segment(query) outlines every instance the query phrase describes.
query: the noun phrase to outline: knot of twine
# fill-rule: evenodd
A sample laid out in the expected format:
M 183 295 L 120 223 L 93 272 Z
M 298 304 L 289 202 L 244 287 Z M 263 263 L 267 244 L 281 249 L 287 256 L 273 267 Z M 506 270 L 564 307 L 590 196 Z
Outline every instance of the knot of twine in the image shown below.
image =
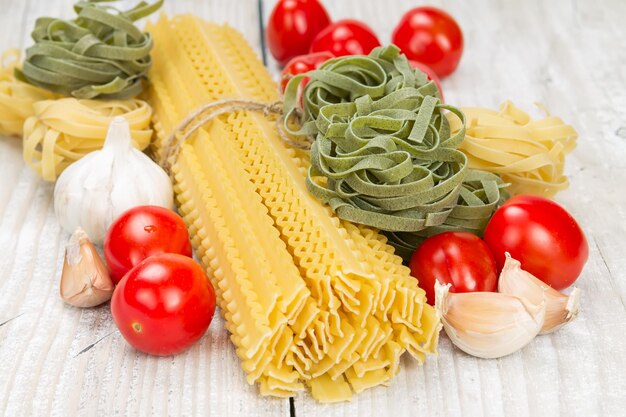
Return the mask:
M 224 99 L 201 105 L 187 116 L 172 132 L 166 139 L 163 144 L 162 154 L 158 164 L 163 167 L 170 176 L 172 175 L 172 165 L 174 164 L 183 145 L 187 140 L 191 136 L 210 121 L 224 114 L 242 110 L 248 110 L 261 112 L 267 119 L 272 115 L 279 115 L 276 121 L 277 130 L 281 140 L 292 147 L 305 150 L 309 150 L 312 142 L 310 138 L 302 142 L 295 142 L 284 129 L 283 101 L 276 101 L 272 103 L 266 103 L 252 100 L 238 99 Z

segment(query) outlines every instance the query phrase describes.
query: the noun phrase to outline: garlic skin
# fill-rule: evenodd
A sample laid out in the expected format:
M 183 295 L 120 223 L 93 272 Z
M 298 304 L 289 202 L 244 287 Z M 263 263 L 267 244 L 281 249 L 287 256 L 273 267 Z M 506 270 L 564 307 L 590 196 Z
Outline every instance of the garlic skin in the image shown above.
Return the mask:
M 94 307 L 107 301 L 113 296 L 114 284 L 109 275 L 108 270 L 86 233 L 80 227 L 71 235 L 67 245 L 65 257 L 60 284 L 60 295 L 64 302 L 76 307 Z
M 95 243 L 101 244 L 111 223 L 125 211 L 138 205 L 155 205 L 169 208 L 173 207 L 173 191 L 171 181 L 166 173 L 146 155 L 132 146 L 129 125 L 125 118 L 118 116 L 112 120 L 102 149 L 88 154 L 68 167 L 59 177 L 54 190 L 54 202 L 56 216 L 63 228 L 70 233 L 80 226 Z
M 542 328 L 546 312 L 546 303 L 544 299 L 538 304 L 534 304 L 528 300 L 510 295 L 490 292 L 454 293 L 449 292 L 450 284 L 444 285 L 437 282 L 435 286 L 435 306 L 447 334 L 456 346 L 470 355 L 482 358 L 499 358 L 515 352 L 529 343 L 539 332 Z
M 498 290 L 501 293 L 513 295 L 525 298 L 534 303 L 539 303 L 545 296 L 546 304 L 546 316 L 540 334 L 550 333 L 560 328 L 577 317 L 580 307 L 580 292 L 578 288 L 574 288 L 569 296 L 558 291 L 551 287 L 528 272 L 522 269 L 520 262 L 511 257 L 509 253 L 505 253 L 506 259 L 499 279 Z

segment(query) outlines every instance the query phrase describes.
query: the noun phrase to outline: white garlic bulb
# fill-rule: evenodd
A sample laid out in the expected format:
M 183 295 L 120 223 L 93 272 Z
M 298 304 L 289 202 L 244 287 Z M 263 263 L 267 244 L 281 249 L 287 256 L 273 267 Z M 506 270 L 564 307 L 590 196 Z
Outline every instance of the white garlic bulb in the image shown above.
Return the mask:
M 69 166 L 58 179 L 54 193 L 54 201 L 56 217 L 67 232 L 71 233 L 79 227 L 84 230 L 94 243 L 101 244 L 111 223 L 125 211 L 138 205 L 155 205 L 169 208 L 173 207 L 173 191 L 170 179 L 163 169 L 142 152 L 132 147 L 128 121 L 119 115 L 111 123 L 102 149 L 91 153 Z

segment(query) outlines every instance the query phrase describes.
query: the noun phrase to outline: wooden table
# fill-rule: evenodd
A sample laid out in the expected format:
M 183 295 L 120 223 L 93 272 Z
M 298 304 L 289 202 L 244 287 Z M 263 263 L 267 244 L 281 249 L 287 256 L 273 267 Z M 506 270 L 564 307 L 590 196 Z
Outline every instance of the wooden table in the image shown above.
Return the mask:
M 407 358 L 391 386 L 368 390 L 345 404 L 319 405 L 306 393 L 291 401 L 260 397 L 256 387 L 247 385 L 221 319 L 217 315 L 206 336 L 189 351 L 169 359 L 146 356 L 129 347 L 115 329 L 108 306 L 82 310 L 65 306 L 58 296 L 59 277 L 67 236 L 54 217 L 52 198 L 53 185 L 39 180 L 22 161 L 19 139 L 0 138 L 0 416 L 144 415 L 183 416 L 367 416 L 503 415 L 510 416 L 617 416 L 626 414 L 626 186 L 626 88 L 626 2 L 620 0 L 511 2 L 482 0 L 473 2 L 433 1 L 457 17 L 466 37 L 465 53 L 457 73 L 442 82 L 447 102 L 463 106 L 480 105 L 495 108 L 507 98 L 529 110 L 536 100 L 577 128 L 580 134 L 578 147 L 566 163 L 572 186 L 556 198 L 580 221 L 589 238 L 590 258 L 578 284 L 582 291 L 582 313 L 577 321 L 554 334 L 538 338 L 522 351 L 498 360 L 478 360 L 455 350 L 445 335 L 440 342 L 439 356 L 430 358 L 422 368 Z M 258 0 L 169 0 L 164 8 L 167 13 L 193 13 L 210 20 L 227 22 L 243 32 L 260 54 L 263 49 Z M 35 18 L 42 15 L 71 17 L 70 0 L 2 0 L 0 48 L 26 47 Z M 367 21 L 386 43 L 401 13 L 418 3 L 406 0 L 324 0 L 334 19 L 353 17 Z M 275 1 L 265 0 L 262 10 L 266 19 Z M 270 69 L 277 74 L 276 64 L 270 61 Z

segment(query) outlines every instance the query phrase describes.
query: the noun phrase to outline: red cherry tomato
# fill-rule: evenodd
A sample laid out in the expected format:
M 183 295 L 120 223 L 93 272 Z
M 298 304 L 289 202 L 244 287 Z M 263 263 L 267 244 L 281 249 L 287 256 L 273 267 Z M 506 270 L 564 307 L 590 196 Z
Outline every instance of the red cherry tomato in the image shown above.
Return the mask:
M 573 284 L 580 274 L 588 257 L 588 244 L 584 234 L 577 222 L 566 210 L 553 201 L 543 197 L 530 195 L 519 195 L 512 198 L 496 211 L 485 229 L 484 239 L 495 256 L 499 270 L 504 266 L 505 252 L 509 252 L 513 258 L 521 262 L 521 267 L 557 290 L 561 290 Z
M 324 6 L 317 0 L 280 0 L 273 9 L 268 22 L 266 32 L 269 50 L 282 67 L 293 57 L 307 53 L 313 39 L 319 32 L 330 24 L 330 19 Z
M 412 256 L 409 265 L 412 275 L 418 279 L 419 286 L 426 291 L 427 301 L 431 304 L 435 303 L 434 287 L 437 280 L 442 284 L 451 284 L 450 291 L 457 292 L 496 291 L 498 278 L 496 272 L 496 264 L 494 258 L 486 244 L 477 236 L 467 232 L 446 232 L 428 238 L 418 247 Z
M 457 67 L 463 51 L 463 34 L 457 22 L 447 13 L 434 7 L 425 6 L 412 9 L 404 15 L 395 29 L 392 36 L 392 42 L 401 49 L 409 59 L 421 62 L 431 67 L 440 78 L 450 75 Z
M 444 103 L 444 98 L 440 80 L 436 73 L 428 66 L 422 63 L 413 60 L 409 60 L 409 62 L 413 67 L 418 69 L 427 75 L 427 79 L 434 81 L 436 86 L 439 91 L 439 94 L 441 98 L 441 102 Z
M 331 53 L 338 57 L 348 55 L 366 55 L 374 48 L 380 46 L 380 42 L 370 27 L 365 24 L 356 20 L 348 19 L 335 22 L 329 25 L 316 36 L 311 45 L 310 52 L 319 52 L 326 51 Z
M 148 354 L 163 356 L 176 354 L 186 349 L 202 337 L 212 320 L 216 305 L 214 289 L 200 266 L 190 258 L 179 254 L 160 254 L 149 257 L 129 271 L 114 290 L 111 303 L 111 310 L 114 321 L 127 342 L 137 349 Z
M 281 74 L 281 91 L 284 91 L 288 82 L 293 76 L 304 73 L 319 68 L 323 63 L 335 56 L 329 52 L 320 52 L 318 53 L 314 53 L 298 56 L 290 60 L 284 68 Z M 301 88 L 305 87 L 309 80 L 306 78 L 301 81 Z
M 104 255 L 113 281 L 117 284 L 130 269 L 151 255 L 163 253 L 176 253 L 191 257 L 192 250 L 187 229 L 183 219 L 172 211 L 161 207 L 153 206 L 138 206 L 127 211 L 114 221 L 107 232 L 104 244 Z

